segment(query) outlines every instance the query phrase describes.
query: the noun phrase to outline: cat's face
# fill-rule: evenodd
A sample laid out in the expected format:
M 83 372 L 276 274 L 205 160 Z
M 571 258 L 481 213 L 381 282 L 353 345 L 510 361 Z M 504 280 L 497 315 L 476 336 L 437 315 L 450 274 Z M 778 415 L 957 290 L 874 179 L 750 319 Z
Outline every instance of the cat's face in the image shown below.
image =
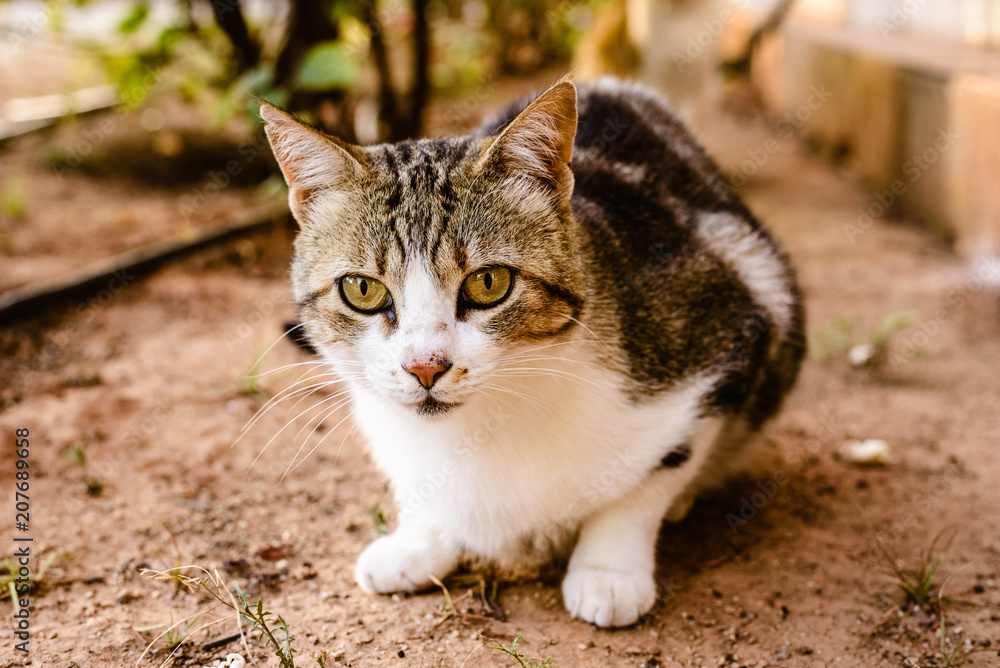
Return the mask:
M 543 95 L 497 138 L 469 137 L 427 140 L 366 148 L 347 146 L 312 131 L 272 107 L 262 108 L 271 141 L 289 184 L 292 209 L 302 227 L 291 274 L 302 320 L 315 347 L 358 386 L 423 415 L 443 414 L 505 381 L 498 373 L 505 363 L 530 359 L 530 350 L 569 334 L 582 307 L 583 281 L 575 225 L 568 205 L 573 181 L 567 166 L 575 127 L 575 92 L 568 83 Z

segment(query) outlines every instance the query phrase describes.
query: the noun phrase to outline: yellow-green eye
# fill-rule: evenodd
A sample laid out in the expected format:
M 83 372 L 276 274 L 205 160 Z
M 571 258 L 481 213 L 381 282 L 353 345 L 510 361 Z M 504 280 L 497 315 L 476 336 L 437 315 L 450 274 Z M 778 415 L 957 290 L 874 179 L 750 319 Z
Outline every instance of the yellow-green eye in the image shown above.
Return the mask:
M 505 267 L 488 267 L 479 270 L 467 276 L 462 285 L 462 296 L 474 306 L 483 307 L 492 306 L 507 297 L 512 285 L 512 271 Z
M 391 301 L 391 296 L 385 285 L 378 280 L 358 275 L 348 275 L 341 278 L 340 285 L 342 297 L 347 304 L 360 311 L 368 313 L 380 311 L 389 305 Z

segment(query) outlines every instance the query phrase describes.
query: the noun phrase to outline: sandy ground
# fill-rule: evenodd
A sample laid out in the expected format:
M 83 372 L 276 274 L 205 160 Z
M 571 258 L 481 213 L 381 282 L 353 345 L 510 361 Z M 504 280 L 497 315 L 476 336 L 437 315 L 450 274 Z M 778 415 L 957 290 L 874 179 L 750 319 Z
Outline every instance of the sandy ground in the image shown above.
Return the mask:
M 853 342 L 863 343 L 887 314 L 915 311 L 917 321 L 890 339 L 887 364 L 876 370 L 852 368 L 843 355 L 811 355 L 787 407 L 771 426 L 763 456 L 750 476 L 698 502 L 685 522 L 663 528 L 659 564 L 661 597 L 653 613 L 629 630 L 605 631 L 569 618 L 561 603 L 558 572 L 534 581 L 499 584 L 497 599 L 506 620 L 489 617 L 474 588 L 450 584 L 458 613 L 444 619 L 442 592 L 392 598 L 364 596 L 351 579 L 355 558 L 378 533 L 369 508 L 380 508 L 392 525 L 395 512 L 383 478 L 374 470 L 350 421 L 331 416 L 306 444 L 307 460 L 297 451 L 308 432 L 293 399 L 279 404 L 233 445 L 262 401 L 294 383 L 301 367 L 277 371 L 248 387 L 244 375 L 292 317 L 286 274 L 293 232 L 284 225 L 192 256 L 149 275 L 137 275 L 93 296 L 0 328 L 0 498 L 3 553 L 14 553 L 13 537 L 31 535 L 32 568 L 46 555 L 58 554 L 31 601 L 29 655 L 15 652 L 10 602 L 3 602 L 0 666 L 134 666 L 156 632 L 136 630 L 176 622 L 211 607 L 210 597 L 142 576 L 141 570 L 193 565 L 216 570 L 288 620 L 302 667 L 325 649 L 329 665 L 516 666 L 515 660 L 489 648 L 521 633 L 524 655 L 560 666 L 944 666 L 939 650 L 940 614 L 906 606 L 882 546 L 912 568 L 942 530 L 954 534 L 934 582 L 946 584 L 947 646 L 969 641 L 978 650 L 953 665 L 1000 666 L 1000 501 L 998 436 L 1000 333 L 997 294 L 976 276 L 1000 280 L 1000 265 L 963 263 L 932 237 L 906 220 L 880 220 L 851 241 L 845 231 L 873 195 L 780 137 L 772 124 L 717 119 L 702 135 L 730 174 L 752 171 L 742 189 L 751 206 L 785 242 L 801 274 L 813 334 L 831 339 L 837 319 L 856 320 Z M 7 149 L 0 166 L 2 183 L 21 178 L 27 195 L 24 219 L 0 219 L 0 283 L 7 287 L 42 277 L 190 224 L 204 223 L 260 199 L 259 190 L 225 187 L 187 223 L 179 211 L 183 196 L 208 186 L 207 178 L 162 189 L 79 168 L 54 176 L 46 152 L 76 146 L 101 120 L 95 116 L 52 138 L 29 138 Z M 217 608 L 200 617 L 175 655 L 175 665 L 200 666 L 238 649 L 253 667 L 278 665 L 272 653 L 253 641 L 203 652 L 202 643 L 233 634 L 236 625 Z M 15 429 L 30 428 L 30 531 L 18 533 L 14 524 Z M 509 85 L 489 88 L 436 113 L 435 130 L 456 126 L 516 92 Z M 850 438 L 881 438 L 892 448 L 887 466 L 859 469 L 838 454 Z M 283 340 L 265 355 L 262 371 L 309 360 L 307 355 Z M 780 148 L 753 170 L 740 166 L 772 137 Z M 161 639 L 139 665 L 156 666 L 170 653 Z

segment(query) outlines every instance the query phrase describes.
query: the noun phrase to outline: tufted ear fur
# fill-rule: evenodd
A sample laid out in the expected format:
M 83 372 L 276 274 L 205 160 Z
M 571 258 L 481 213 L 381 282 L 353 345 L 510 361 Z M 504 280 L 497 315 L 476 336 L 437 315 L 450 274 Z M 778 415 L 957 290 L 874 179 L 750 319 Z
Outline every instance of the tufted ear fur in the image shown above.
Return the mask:
M 539 180 L 553 189 L 559 196 L 567 198 L 572 194 L 573 176 L 570 167 L 573 145 L 577 126 L 576 87 L 569 81 L 563 78 L 539 96 L 513 120 L 487 148 L 481 160 L 482 167 L 498 161 L 505 169 L 523 173 Z
M 325 190 L 338 188 L 364 177 L 367 171 L 360 161 L 363 157 L 360 150 L 301 122 L 291 115 L 264 101 L 260 101 L 260 117 L 266 122 L 265 131 L 272 149 L 289 189 L 289 205 L 297 220 L 302 224 L 306 205 L 315 195 Z

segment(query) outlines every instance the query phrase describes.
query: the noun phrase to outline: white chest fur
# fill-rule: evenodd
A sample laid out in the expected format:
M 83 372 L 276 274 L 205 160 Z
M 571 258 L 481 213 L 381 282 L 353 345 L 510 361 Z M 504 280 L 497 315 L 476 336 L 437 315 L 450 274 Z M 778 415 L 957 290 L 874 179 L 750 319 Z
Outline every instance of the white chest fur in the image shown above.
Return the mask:
M 622 378 L 613 372 L 571 359 L 547 362 L 548 370 L 522 383 L 509 383 L 512 392 L 486 391 L 475 400 L 438 418 L 419 417 L 361 388 L 354 388 L 355 416 L 368 439 L 370 450 L 377 464 L 389 476 L 399 505 L 401 523 L 413 521 L 435 525 L 444 540 L 477 556 L 501 562 L 521 562 L 533 552 L 543 559 L 566 546 L 559 544 L 589 513 L 637 487 L 670 449 L 688 440 L 696 429 L 700 400 L 711 379 L 697 378 L 638 406 L 628 402 L 621 390 Z

